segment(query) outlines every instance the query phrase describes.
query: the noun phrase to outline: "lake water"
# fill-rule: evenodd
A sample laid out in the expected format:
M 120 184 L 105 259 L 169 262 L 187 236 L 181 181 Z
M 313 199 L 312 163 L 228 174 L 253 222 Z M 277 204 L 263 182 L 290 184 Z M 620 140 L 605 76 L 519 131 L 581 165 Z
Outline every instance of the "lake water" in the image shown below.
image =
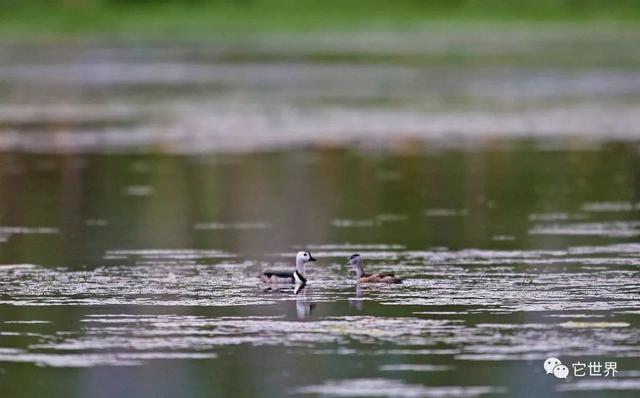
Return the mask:
M 565 32 L 559 36 L 465 38 L 468 64 L 449 59 L 437 34 L 420 50 L 393 36 L 377 55 L 353 59 L 343 54 L 367 50 L 357 37 L 345 42 L 312 42 L 313 53 L 304 45 L 283 41 L 286 51 L 253 44 L 246 52 L 217 47 L 141 46 L 1 47 L 0 83 L 5 89 L 0 108 L 0 390 L 2 397 L 199 397 L 362 396 L 409 397 L 548 396 L 604 397 L 637 396 L 640 386 L 640 143 L 638 116 L 640 81 L 633 52 L 619 66 L 609 57 L 580 49 L 586 68 L 564 52 L 582 40 Z M 291 269 L 296 251 L 309 249 L 318 261 L 307 266 L 308 285 L 299 292 L 265 290 L 256 277 L 266 268 Z M 570 363 L 616 362 L 615 377 L 570 375 L 565 381 L 544 373 L 543 362 L 555 356 L 571 369 Z M 400 286 L 357 286 L 346 261 L 353 252 L 363 255 L 367 271 L 392 271 L 406 279 Z M 637 45 L 633 34 L 583 39 L 602 51 L 623 53 Z M 542 63 L 522 67 L 542 53 L 553 54 Z M 405 44 L 404 53 L 394 55 L 396 39 Z M 511 58 L 504 60 L 497 48 L 507 48 Z M 520 40 L 528 44 L 526 52 L 518 51 Z
M 621 383 L 632 392 L 640 387 L 640 306 L 637 300 L 640 226 L 637 146 L 615 146 L 595 151 L 538 151 L 525 144 L 511 148 L 470 153 L 450 151 L 428 154 L 367 154 L 346 150 L 308 150 L 250 155 L 203 156 L 2 154 L 2 212 L 0 374 L 3 396 L 257 396 L 280 396 L 288 394 L 415 396 L 465 396 L 566 391 L 582 396 L 587 388 L 595 396 L 618 396 Z M 290 269 L 296 250 L 309 249 L 319 261 L 308 266 L 309 285 L 299 293 L 264 291 L 256 276 L 265 268 Z M 559 380 L 545 374 L 541 363 L 551 355 L 566 361 L 616 360 L 620 372 L 615 379 L 594 378 Z M 406 278 L 402 285 L 357 287 L 345 262 L 356 251 L 365 257 L 368 270 L 392 270 Z

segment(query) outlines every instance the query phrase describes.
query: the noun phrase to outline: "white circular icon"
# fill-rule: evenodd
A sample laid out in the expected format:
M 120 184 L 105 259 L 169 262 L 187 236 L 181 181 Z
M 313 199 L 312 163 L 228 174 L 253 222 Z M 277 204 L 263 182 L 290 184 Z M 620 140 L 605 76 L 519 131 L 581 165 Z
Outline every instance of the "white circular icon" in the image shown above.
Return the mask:
M 566 379 L 569 373 L 569 370 L 567 366 L 561 364 L 554 367 L 553 372 L 554 376 L 561 379 Z
M 546 359 L 544 363 L 544 368 L 547 374 L 555 373 L 554 372 L 554 368 L 559 365 L 561 365 L 561 361 L 557 358 L 553 357 L 549 357 L 551 358 Z

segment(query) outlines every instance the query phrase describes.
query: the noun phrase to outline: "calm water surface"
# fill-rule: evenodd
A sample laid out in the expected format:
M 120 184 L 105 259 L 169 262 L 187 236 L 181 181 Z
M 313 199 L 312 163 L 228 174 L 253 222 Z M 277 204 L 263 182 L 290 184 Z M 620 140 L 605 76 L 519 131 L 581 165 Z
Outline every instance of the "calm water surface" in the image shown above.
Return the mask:
M 0 397 L 262 397 L 305 396 L 452 397 L 504 396 L 635 397 L 640 393 L 640 58 L 640 30 L 603 24 L 587 29 L 576 27 L 435 28 L 425 32 L 301 36 L 184 43 L 0 43 Z M 265 291 L 256 278 L 266 268 L 292 269 L 295 252 L 307 248 L 319 261 L 307 266 L 309 285 L 301 291 Z M 553 355 L 564 363 L 617 362 L 616 378 L 571 376 L 565 381 L 544 373 L 543 361 Z M 364 256 L 368 271 L 393 271 L 406 279 L 402 285 L 357 287 L 345 260 L 355 252 Z
M 364 396 L 419 397 L 541 395 L 634 397 L 640 389 L 640 312 L 638 280 L 640 259 L 640 157 L 637 144 L 611 144 L 588 150 L 544 149 L 532 142 L 510 141 L 479 150 L 363 152 L 343 149 L 312 149 L 239 155 L 58 155 L 6 153 L 0 155 L 0 392 L 6 397 L 217 396 Z M 309 249 L 319 261 L 308 266 L 309 285 L 299 293 L 265 291 L 255 277 L 265 268 L 290 269 L 296 250 Z M 551 355 L 565 362 L 616 361 L 619 371 L 615 378 L 590 377 L 561 380 L 545 373 L 541 363 Z M 401 286 L 357 287 L 345 259 L 354 252 L 364 255 L 369 271 L 391 270 L 407 278 Z

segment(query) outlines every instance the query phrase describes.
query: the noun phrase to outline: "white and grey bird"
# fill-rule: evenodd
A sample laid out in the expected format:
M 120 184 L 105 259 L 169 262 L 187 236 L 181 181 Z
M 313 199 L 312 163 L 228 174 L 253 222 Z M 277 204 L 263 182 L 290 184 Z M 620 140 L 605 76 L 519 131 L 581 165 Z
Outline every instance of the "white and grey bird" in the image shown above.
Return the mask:
M 306 284 L 307 280 L 305 276 L 305 264 L 308 262 L 313 262 L 317 260 L 307 251 L 299 251 L 296 256 L 296 269 L 293 271 L 264 271 L 260 278 L 264 282 L 270 285 L 295 284 L 297 285 L 302 284 L 302 285 Z
M 401 283 L 402 281 L 400 278 L 396 277 L 394 273 L 388 272 L 377 273 L 373 274 L 369 274 L 365 273 L 364 268 L 363 261 L 362 257 L 358 254 L 354 254 L 350 257 L 347 265 L 352 265 L 356 273 L 358 283 Z

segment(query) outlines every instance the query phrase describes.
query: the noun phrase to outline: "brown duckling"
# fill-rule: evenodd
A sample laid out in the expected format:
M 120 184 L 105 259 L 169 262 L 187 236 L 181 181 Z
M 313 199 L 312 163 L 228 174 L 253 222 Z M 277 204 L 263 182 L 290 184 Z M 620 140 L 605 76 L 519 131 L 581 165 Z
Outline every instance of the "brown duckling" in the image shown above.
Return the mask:
M 362 257 L 358 254 L 353 254 L 349 259 L 348 265 L 352 265 L 353 266 L 357 276 L 357 283 L 400 283 L 403 281 L 394 275 L 394 273 L 386 272 L 372 274 L 368 274 L 364 272 L 363 261 Z

